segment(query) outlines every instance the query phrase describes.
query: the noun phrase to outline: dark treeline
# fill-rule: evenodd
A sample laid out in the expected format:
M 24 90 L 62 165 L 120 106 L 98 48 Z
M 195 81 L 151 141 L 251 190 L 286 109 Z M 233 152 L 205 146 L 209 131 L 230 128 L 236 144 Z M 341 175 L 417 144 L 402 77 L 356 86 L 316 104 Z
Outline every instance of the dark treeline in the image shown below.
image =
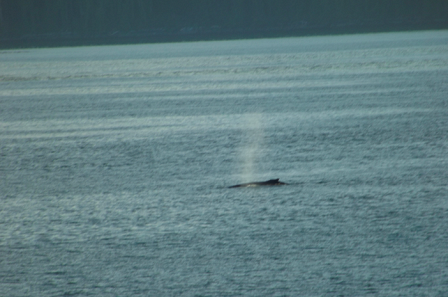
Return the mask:
M 277 32 L 300 30 L 304 32 L 318 28 L 375 28 L 380 31 L 389 26 L 410 25 L 416 28 L 447 27 L 448 11 L 448 0 L 0 0 L 0 40 L 60 38 L 110 38 L 128 36 L 145 36 L 215 34 L 226 32 L 244 32 L 249 33 L 273 30 Z

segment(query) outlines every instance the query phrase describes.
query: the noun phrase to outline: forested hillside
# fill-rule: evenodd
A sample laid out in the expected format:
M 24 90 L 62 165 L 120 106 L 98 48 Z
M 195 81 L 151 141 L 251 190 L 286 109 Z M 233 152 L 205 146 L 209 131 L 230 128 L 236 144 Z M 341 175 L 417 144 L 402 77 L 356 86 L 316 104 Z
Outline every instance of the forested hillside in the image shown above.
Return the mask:
M 4 41 L 15 39 L 67 39 L 128 37 L 136 36 L 145 37 L 169 35 L 181 36 L 199 34 L 211 36 L 215 34 L 242 32 L 249 35 L 254 32 L 272 31 L 281 32 L 305 32 L 319 28 L 346 28 L 350 30 L 366 28 L 381 30 L 400 25 L 416 28 L 446 27 L 448 18 L 448 0 L 0 0 L 0 39 Z

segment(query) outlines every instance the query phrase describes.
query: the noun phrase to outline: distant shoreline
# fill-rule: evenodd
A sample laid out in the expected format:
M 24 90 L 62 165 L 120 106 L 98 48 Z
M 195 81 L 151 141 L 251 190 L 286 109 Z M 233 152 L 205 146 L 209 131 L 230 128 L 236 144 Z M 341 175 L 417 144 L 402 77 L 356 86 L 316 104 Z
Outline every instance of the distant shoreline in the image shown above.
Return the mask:
M 438 22 L 416 23 L 374 24 L 345 24 L 314 26 L 309 26 L 305 25 L 296 27 L 256 28 L 212 28 L 193 27 L 174 29 L 166 29 L 131 31 L 125 32 L 119 31 L 88 35 L 82 35 L 78 33 L 72 33 L 68 32 L 27 35 L 19 37 L 0 37 L 0 49 L 34 48 L 107 45 L 154 43 L 188 42 L 222 40 L 294 37 L 322 35 L 331 35 L 354 34 L 373 33 L 401 31 L 439 30 L 448 29 L 448 21 L 440 21 Z

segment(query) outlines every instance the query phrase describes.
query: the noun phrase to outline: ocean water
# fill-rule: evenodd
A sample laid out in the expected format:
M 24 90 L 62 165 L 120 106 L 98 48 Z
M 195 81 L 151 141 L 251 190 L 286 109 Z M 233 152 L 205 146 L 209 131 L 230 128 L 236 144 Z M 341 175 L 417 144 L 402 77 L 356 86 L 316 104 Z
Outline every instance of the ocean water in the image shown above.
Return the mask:
M 448 31 L 415 32 L 185 43 L 10 50 L 0 51 L 0 296 L 448 296 Z M 288 186 L 228 189 L 233 184 L 279 178 Z

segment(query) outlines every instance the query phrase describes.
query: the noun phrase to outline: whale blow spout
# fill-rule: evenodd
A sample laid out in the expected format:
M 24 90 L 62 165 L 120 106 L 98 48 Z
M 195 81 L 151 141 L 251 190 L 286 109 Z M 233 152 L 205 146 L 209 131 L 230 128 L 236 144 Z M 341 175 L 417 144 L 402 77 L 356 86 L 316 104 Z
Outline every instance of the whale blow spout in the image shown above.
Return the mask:
M 261 182 L 255 182 L 239 184 L 231 186 L 228 188 L 245 187 L 250 187 L 267 186 L 271 186 L 286 185 L 286 183 L 280 182 L 278 178 L 276 179 L 272 179 L 267 181 Z

